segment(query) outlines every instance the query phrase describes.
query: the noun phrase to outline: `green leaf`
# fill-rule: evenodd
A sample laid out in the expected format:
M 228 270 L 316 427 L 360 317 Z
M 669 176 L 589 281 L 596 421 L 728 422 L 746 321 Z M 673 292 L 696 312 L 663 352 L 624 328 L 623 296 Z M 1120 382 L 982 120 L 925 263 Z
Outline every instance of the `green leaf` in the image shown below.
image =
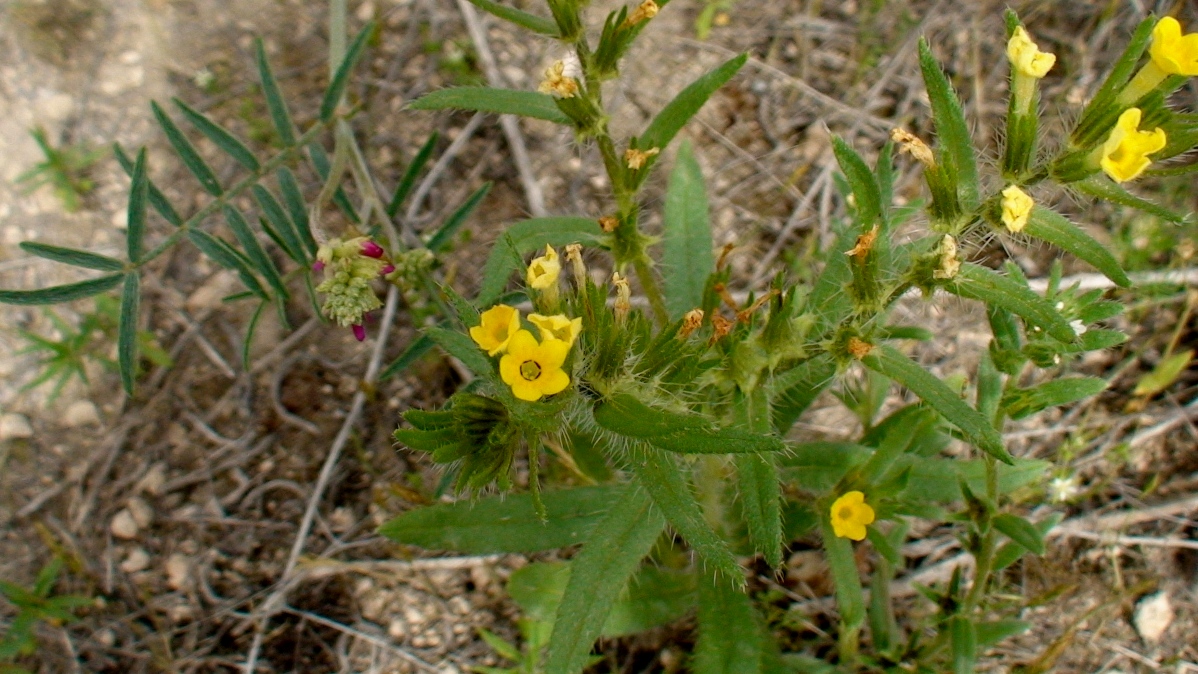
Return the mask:
M 1134 208 L 1174 223 L 1181 223 L 1185 222 L 1185 216 L 1179 214 L 1152 201 L 1137 196 L 1129 192 L 1121 186 L 1102 174 L 1096 174 L 1084 180 L 1070 183 L 1071 186 L 1086 194 L 1124 206 Z
M 584 542 L 595 525 L 605 517 L 606 511 L 624 497 L 627 489 L 619 486 L 597 486 L 548 491 L 541 495 L 548 517 L 544 523 L 537 517 L 531 495 L 526 493 L 498 495 L 472 500 L 438 504 L 405 512 L 378 528 L 378 533 L 398 543 L 434 550 L 445 550 L 464 554 L 527 553 L 556 549 Z
M 788 452 L 780 456 L 779 461 L 784 470 L 784 476 L 788 481 L 796 483 L 800 488 L 819 494 L 828 492 L 853 468 L 866 462 L 873 452 L 869 447 L 845 442 L 812 442 L 789 446 Z
M 1026 621 L 1014 619 L 1002 619 L 997 621 L 983 622 L 975 624 L 975 631 L 978 649 L 985 649 L 995 645 L 1007 638 L 1024 632 L 1031 628 L 1032 624 Z
M 964 616 L 956 615 L 949 620 L 949 629 L 952 647 L 953 661 L 953 670 L 955 674 L 974 674 L 976 668 L 977 648 L 977 638 L 973 622 Z
M 539 34 L 551 37 L 557 37 L 559 33 L 557 25 L 554 21 L 507 6 L 491 0 L 470 0 L 470 2 L 482 10 Z
M 218 147 L 228 154 L 238 163 L 251 172 L 259 171 L 260 164 L 252 152 L 237 138 L 230 132 L 205 115 L 194 109 L 178 98 L 171 99 L 191 124 Z
M 163 193 L 152 181 L 148 181 L 148 198 L 150 203 L 159 214 L 170 223 L 177 227 L 183 225 L 183 220 L 178 214 Z M 128 177 L 133 178 L 135 165 L 120 146 L 114 143 L 113 148 L 114 155 Z
M 593 643 L 600 634 L 613 603 L 652 547 L 664 527 L 663 518 L 646 491 L 633 487 L 626 487 L 608 497 L 610 509 L 594 526 L 587 541 L 571 563 L 571 573 L 556 617 L 547 655 L 545 671 L 561 674 L 576 674 L 587 664 Z
M 733 585 L 743 585 L 742 571 L 727 544 L 708 524 L 686 478 L 673 457 L 669 454 L 641 445 L 637 456 L 630 461 L 638 483 L 651 497 L 672 527 L 692 547 L 707 570 L 725 576 Z
M 945 289 L 959 296 L 977 300 L 1000 307 L 1020 316 L 1032 324 L 1046 330 L 1054 339 L 1068 344 L 1076 341 L 1078 336 L 1070 325 L 1048 300 L 1032 291 L 1022 283 L 985 267 L 971 263 L 962 263 L 954 282 L 946 285 Z
M 980 460 L 965 460 L 936 457 L 925 458 L 905 455 L 897 464 L 897 469 L 911 468 L 910 480 L 902 496 L 907 499 L 920 502 L 951 503 L 962 501 L 960 484 L 963 479 L 974 493 L 986 493 L 986 475 L 984 463 Z M 998 465 L 999 493 L 1004 495 L 1041 480 L 1051 467 L 1049 462 L 1017 458 L 1013 466 L 1002 464 Z
M 779 476 L 775 453 L 758 454 L 738 454 L 735 459 L 739 490 L 744 516 L 748 525 L 749 538 L 755 550 L 761 553 L 769 566 L 779 568 L 782 564 L 781 494 Z M 763 388 L 757 388 L 747 395 L 740 395 L 733 405 L 737 422 L 748 430 L 758 432 L 771 430 L 770 408 L 766 392 Z
M 1072 403 L 1098 394 L 1108 388 L 1108 382 L 1100 378 L 1086 377 L 1077 377 L 1050 381 L 1025 389 L 1013 389 L 1005 395 L 1002 404 L 1008 415 L 1013 419 L 1021 419 L 1048 408 Z
M 276 173 L 276 177 L 279 183 L 281 195 L 293 222 L 296 226 L 309 253 L 309 259 L 313 258 L 318 250 L 310 230 L 306 204 L 295 176 L 288 167 L 280 167 Z
M 564 125 L 571 125 L 571 120 L 558 107 L 552 96 L 537 92 L 474 86 L 452 87 L 431 92 L 410 103 L 408 107 L 415 110 L 434 110 L 451 109 L 466 110 L 515 115 L 544 120 Z
M 246 252 L 249 262 L 267 281 L 279 298 L 286 300 L 288 294 L 279 272 L 273 261 L 269 257 L 250 229 L 248 223 L 238 210 L 226 204 L 223 211 L 226 220 L 238 241 Z
M 594 408 L 594 417 L 597 424 L 609 431 L 627 437 L 645 440 L 659 448 L 678 453 L 695 454 L 760 453 L 781 451 L 786 448 L 779 438 L 737 428 L 716 428 L 704 417 L 692 414 L 681 414 L 649 407 L 629 394 L 618 394 Z
M 468 368 L 477 375 L 484 376 L 494 372 L 494 368 L 491 361 L 468 336 L 458 331 L 433 326 L 435 327 L 426 328 L 425 333 L 438 345 L 451 355 L 459 359 Z
M 352 71 L 361 57 L 370 37 L 375 31 L 375 22 L 368 22 L 358 34 L 347 50 L 331 81 L 324 95 L 320 109 L 320 119 L 325 122 L 331 121 L 344 95 Z
M 772 415 L 774 427 L 779 434 L 785 435 L 801 415 L 828 386 L 835 380 L 836 364 L 830 354 L 824 352 L 770 379 L 771 398 L 773 405 Z
M 946 384 L 897 350 L 887 345 L 880 345 L 861 361 L 868 368 L 890 378 L 909 389 L 961 430 L 971 442 L 1001 461 L 1011 464 L 1012 458 L 1004 447 L 1002 437 L 978 411 L 969 406 Z
M 999 571 L 1008 567 L 1013 564 L 1030 551 L 1024 545 L 1011 541 L 1000 547 L 995 555 L 993 563 L 993 570 Z M 1059 512 L 1053 512 L 1045 519 L 1032 525 L 1038 536 L 1042 541 L 1047 535 L 1063 518 L 1063 514 Z
M 269 299 L 269 296 L 258 280 L 247 260 L 226 242 L 201 230 L 192 229 L 187 232 L 188 239 L 206 255 L 225 268 L 236 271 L 243 284 L 256 296 L 263 299 Z
M 125 277 L 125 282 L 121 301 L 118 325 L 118 362 L 122 383 L 126 394 L 132 395 L 136 376 L 138 344 L 137 338 L 140 296 L 140 280 L 137 272 L 129 272 Z
M 995 528 L 1013 541 L 1036 555 L 1043 555 L 1045 551 L 1043 538 L 1034 525 L 1022 518 L 1011 514 L 1001 514 L 993 518 L 992 523 Z
M 1185 372 L 1194 356 L 1194 350 L 1185 350 L 1170 355 L 1162 359 L 1152 371 L 1142 376 L 1133 390 L 1133 395 L 1147 397 L 1153 396 L 1169 387 Z
M 35 256 L 79 267 L 101 271 L 124 271 L 125 263 L 114 258 L 86 251 L 27 241 L 19 244 L 21 249 Z
M 666 306 L 672 319 L 676 320 L 688 311 L 702 305 L 703 294 L 708 278 L 714 270 L 713 245 L 710 227 L 709 206 L 702 173 L 689 142 L 684 141 L 678 150 L 675 167 L 670 177 L 665 199 L 663 218 L 662 263 Z
M 874 225 L 882 226 L 886 224 L 883 217 L 884 213 L 880 187 L 873 173 L 865 162 L 855 150 L 839 136 L 833 136 L 832 140 L 833 150 L 841 170 L 851 187 L 854 199 L 858 223 L 867 231 Z
M 851 542 L 847 539 L 836 536 L 830 522 L 827 510 L 819 514 L 825 553 L 835 588 L 836 597 L 843 629 L 851 630 L 863 625 L 866 615 L 862 587 Z
M 422 334 L 410 343 L 406 349 L 390 364 L 385 368 L 379 376 L 379 381 L 384 381 L 400 374 L 432 349 L 435 343 L 427 334 Z
M 212 170 L 202 158 L 194 146 L 171 119 L 156 102 L 151 102 L 153 114 L 162 128 L 168 140 L 190 172 L 195 176 L 205 190 L 213 196 L 221 196 L 223 191 L 216 176 Z
M 265 218 L 274 228 L 280 239 L 280 245 L 291 259 L 301 265 L 306 267 L 310 265 L 312 261 L 308 253 L 299 231 L 278 201 L 269 190 L 256 183 L 252 188 L 255 198 Z
M 926 39 L 920 39 L 919 54 L 920 65 L 932 110 L 933 118 L 940 147 L 939 160 L 947 169 L 946 174 L 955 178 L 958 197 L 965 210 L 973 210 L 979 204 L 978 187 L 978 177 L 973 140 L 959 100 L 949 81 L 931 51 Z
M 492 183 L 488 181 L 467 198 L 465 202 L 447 218 L 442 225 L 432 236 L 428 241 L 426 247 L 434 253 L 445 252 L 450 246 L 453 237 L 490 191 Z
M 684 89 L 659 112 L 639 138 L 640 149 L 666 148 L 675 136 L 706 102 L 712 94 L 732 78 L 747 61 L 748 54 L 741 54 L 702 76 Z
M 975 407 L 984 417 L 993 424 L 997 421 L 998 413 L 1002 400 L 1004 381 L 1002 375 L 995 367 L 990 350 L 982 351 L 977 369 L 976 378 L 976 398 Z
M 145 227 L 146 204 L 148 193 L 148 179 L 146 173 L 146 152 L 144 148 L 139 153 L 133 170 L 131 187 L 127 210 L 127 254 L 131 262 L 136 263 L 140 261 L 143 250 Z
M 934 429 L 937 422 L 937 414 L 929 409 L 909 408 L 909 412 L 903 416 L 903 424 L 894 424 L 887 429 L 873 454 L 861 469 L 860 473 L 862 481 L 867 485 L 876 486 L 889 475 L 894 464 L 900 456 L 909 450 L 913 441 Z
M 1100 139 L 1115 122 L 1122 109 L 1114 104 L 1134 72 L 1142 55 L 1149 45 L 1156 21 L 1155 17 L 1148 17 L 1141 22 L 1129 40 L 1123 53 L 1111 69 L 1103 83 L 1083 112 L 1078 125 L 1071 135 L 1071 140 L 1076 147 L 1087 148 Z
M 1031 236 L 1044 240 L 1072 254 L 1095 267 L 1120 287 L 1129 287 L 1131 282 L 1115 258 L 1098 242 L 1063 216 L 1050 209 L 1037 205 L 1033 210 L 1024 231 Z
M 289 147 L 294 146 L 296 142 L 295 128 L 289 113 L 284 99 L 275 77 L 269 64 L 261 38 L 255 38 L 255 53 L 261 86 L 273 124 L 283 144 Z
M 265 301 L 261 301 L 252 315 L 247 327 L 245 336 L 242 345 L 242 366 L 245 371 L 249 372 L 251 368 L 250 357 L 253 341 L 259 322 L 264 310 L 269 304 Z
M 511 225 L 502 236 L 510 240 L 516 253 L 523 255 L 542 249 L 547 245 L 561 246 L 576 242 L 585 245 L 595 245 L 604 234 L 595 220 L 577 217 L 547 217 L 525 220 Z M 495 244 L 485 264 L 477 301 L 480 306 L 490 306 L 503 292 L 510 275 L 517 270 L 522 260 L 514 259 L 510 248 L 502 245 L 502 240 Z
M 742 591 L 705 573 L 699 572 L 698 640 L 695 649 L 694 674 L 761 674 L 763 654 L 765 646 L 759 617 L 749 597 Z
M 124 274 L 117 273 L 74 283 L 32 290 L 0 290 L 0 304 L 25 305 L 44 305 L 62 303 L 90 297 L 107 291 L 119 285 L 124 278 Z
M 429 136 L 410 163 L 402 176 L 388 205 L 387 210 L 388 217 L 395 218 L 398 214 L 400 208 L 414 186 L 417 178 L 431 157 L 439 138 L 439 134 L 434 131 Z

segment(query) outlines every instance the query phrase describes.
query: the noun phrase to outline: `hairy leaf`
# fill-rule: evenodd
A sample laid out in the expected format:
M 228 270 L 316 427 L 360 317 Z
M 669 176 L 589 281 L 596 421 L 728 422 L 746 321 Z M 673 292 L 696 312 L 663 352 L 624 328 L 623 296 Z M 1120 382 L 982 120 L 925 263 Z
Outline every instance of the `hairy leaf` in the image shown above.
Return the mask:
M 108 291 L 121 284 L 125 274 L 117 273 L 83 281 L 33 290 L 0 290 L 0 303 L 16 305 L 44 305 L 62 303 L 89 297 Z
M 666 306 L 672 319 L 677 319 L 690 310 L 701 306 L 706 283 L 714 268 L 713 245 L 710 227 L 708 201 L 702 173 L 689 142 L 683 142 L 679 149 L 666 193 L 663 217 L 662 266 Z
M 564 125 L 570 125 L 571 121 L 558 107 L 552 96 L 537 92 L 473 86 L 447 88 L 431 92 L 410 103 L 408 107 L 417 110 L 430 110 L 453 109 L 487 112 L 501 114 L 510 114 L 544 120 Z
M 120 271 L 124 269 L 125 263 L 117 259 L 87 251 L 27 241 L 19 244 L 21 249 L 36 256 L 79 267 L 101 271 Z

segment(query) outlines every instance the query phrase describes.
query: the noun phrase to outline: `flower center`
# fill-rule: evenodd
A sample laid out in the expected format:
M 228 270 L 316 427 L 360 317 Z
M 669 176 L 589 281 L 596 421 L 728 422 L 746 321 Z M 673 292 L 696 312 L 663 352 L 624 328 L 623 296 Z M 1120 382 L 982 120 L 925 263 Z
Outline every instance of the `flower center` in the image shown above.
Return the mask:
M 519 367 L 520 374 L 526 381 L 535 381 L 541 376 L 541 366 L 536 362 L 532 360 L 528 360 L 523 362 Z
M 851 506 L 845 506 L 840 509 L 839 514 L 840 518 L 844 520 L 849 520 L 853 519 L 854 511 Z

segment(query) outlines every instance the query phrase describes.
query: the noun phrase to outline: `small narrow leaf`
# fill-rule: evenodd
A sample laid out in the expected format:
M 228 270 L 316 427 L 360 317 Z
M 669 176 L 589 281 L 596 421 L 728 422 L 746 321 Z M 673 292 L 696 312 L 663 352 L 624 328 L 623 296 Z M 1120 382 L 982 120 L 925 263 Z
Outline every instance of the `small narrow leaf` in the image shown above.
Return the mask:
M 839 136 L 832 136 L 833 150 L 841 170 L 844 174 L 852 190 L 858 221 L 867 232 L 873 225 L 884 226 L 881 190 L 873 173 L 865 162 L 855 150 Z
M 188 239 L 204 253 L 222 266 L 237 272 L 244 285 L 256 296 L 266 300 L 270 298 L 254 274 L 247 260 L 226 242 L 201 230 L 193 229 L 188 232 Z
M 1185 372 L 1194 356 L 1194 350 L 1187 350 L 1174 353 L 1162 359 L 1152 371 L 1142 376 L 1133 390 L 1133 395 L 1148 397 L 1156 395 L 1170 386 Z
M 835 587 L 835 592 L 843 628 L 854 629 L 863 624 L 866 616 L 862 587 L 851 543 L 848 539 L 835 536 L 827 511 L 819 513 L 824 550 Z
M 491 189 L 492 183 L 487 182 L 467 198 L 465 202 L 447 218 L 442 225 L 432 236 L 429 240 L 426 247 L 435 254 L 447 251 L 454 236 L 467 219 L 479 205 Z
M 575 243 L 593 245 L 602 237 L 603 233 L 596 220 L 577 217 L 547 217 L 520 221 L 508 227 L 503 237 L 510 240 L 518 254 L 524 255 L 543 248 L 547 245 L 560 246 Z M 477 301 L 480 306 L 488 307 L 501 295 L 511 274 L 517 270 L 520 260 L 514 259 L 509 248 L 499 242 L 493 247 L 484 267 Z
M 618 394 L 594 408 L 594 418 L 597 424 L 607 430 L 627 437 L 645 440 L 655 446 L 669 451 L 688 454 L 763 453 L 782 451 L 786 448 L 779 438 L 738 428 L 717 428 L 706 418 L 698 415 L 677 413 L 647 406 L 631 395 Z
M 426 334 L 438 345 L 451 355 L 459 359 L 468 368 L 477 375 L 481 376 L 492 373 L 494 369 L 491 362 L 486 356 L 468 336 L 458 331 L 437 327 L 426 328 Z
M 257 240 L 244 217 L 239 211 L 231 206 L 227 205 L 222 209 L 226 220 L 238 241 L 245 251 L 249 261 L 256 271 L 261 274 L 279 297 L 284 300 L 288 297 L 288 293 L 283 283 L 278 269 Z
M 932 53 L 926 39 L 920 39 L 919 54 L 920 65 L 930 102 L 939 145 L 941 163 L 947 165 L 947 176 L 955 177 L 957 193 L 963 207 L 967 210 L 975 209 L 979 203 L 978 188 L 978 177 L 973 140 L 959 100 L 950 82 Z
M 319 143 L 314 142 L 307 146 L 308 154 L 311 164 L 322 181 L 328 181 L 332 166 L 328 154 Z M 360 219 L 357 212 L 342 187 L 338 185 L 333 196 L 333 202 L 351 222 L 358 223 Z
M 742 591 L 705 573 L 699 572 L 698 639 L 695 650 L 694 674 L 763 674 L 762 662 L 765 646 L 759 617 L 749 597 Z
M 656 541 L 664 526 L 663 518 L 646 492 L 640 488 L 624 487 L 618 496 L 609 499 L 610 509 L 594 526 L 580 552 L 571 562 L 571 573 L 555 619 L 544 671 L 560 674 L 578 674 L 588 662 L 593 643 L 599 636 L 613 604 Z
M 431 157 L 439 138 L 439 134 L 434 130 L 419 150 L 408 166 L 398 184 L 388 205 L 387 210 L 388 217 L 395 218 L 398 214 L 401 206 L 415 185 L 417 178 Z
M 826 353 L 822 353 L 794 367 L 779 374 L 770 381 L 771 395 L 773 406 L 772 419 L 776 432 L 784 436 L 803 413 L 826 388 L 835 380 L 836 366 L 832 357 Z
M 19 244 L 21 249 L 33 255 L 58 262 L 88 269 L 111 272 L 124 270 L 125 263 L 114 258 L 86 251 L 34 242 L 27 241 Z
M 761 553 L 769 567 L 778 568 L 782 566 L 782 523 L 780 482 L 776 455 L 772 453 L 738 454 L 735 460 L 740 497 L 748 527 L 749 538 L 755 550 Z M 734 412 L 737 423 L 752 432 L 770 432 L 772 427 L 768 397 L 764 388 L 759 387 L 748 394 L 739 396 L 734 403 Z
M 549 19 L 522 11 L 518 9 L 489 0 L 470 0 L 470 2 L 479 8 L 493 15 L 539 34 L 551 37 L 557 37 L 559 33 L 556 23 Z
M 973 622 L 964 616 L 956 615 L 950 619 L 949 629 L 952 647 L 954 674 L 974 674 L 976 670 L 977 644 L 977 638 Z
M 193 174 L 208 193 L 214 196 L 221 196 L 223 191 L 215 174 L 202 158 L 194 146 L 165 112 L 156 102 L 152 102 L 151 106 L 154 115 L 167 137 L 168 141 L 176 151 L 187 168 Z
M 861 361 L 866 367 L 890 378 L 909 389 L 961 430 L 970 441 L 999 460 L 1009 464 L 1014 462 L 1003 445 L 1002 437 L 978 411 L 969 406 L 950 388 L 942 381 L 892 347 L 883 345 L 876 348 Z
M 216 145 L 246 169 L 252 172 L 258 171 L 260 167 L 258 160 L 250 150 L 234 135 L 207 116 L 194 109 L 178 98 L 171 99 L 192 125 Z
M 125 275 L 118 273 L 78 282 L 33 290 L 0 290 L 0 304 L 23 305 L 45 305 L 62 303 L 90 297 L 107 291 L 119 286 Z
M 995 528 L 1013 541 L 1036 555 L 1043 555 L 1045 550 L 1043 538 L 1035 526 L 1023 518 L 1013 515 L 1004 513 L 993 518 L 992 522 Z
M 1012 419 L 1021 419 L 1048 408 L 1069 404 L 1097 395 L 1107 388 L 1108 382 L 1100 378 L 1086 377 L 1075 377 L 1050 381 L 1025 389 L 1014 389 L 1008 392 L 1001 404 Z
M 131 262 L 139 263 L 143 251 L 145 228 L 146 205 L 148 194 L 148 178 L 146 172 L 146 152 L 144 148 L 139 151 L 132 175 L 132 182 L 127 211 L 127 254 Z
M 702 76 L 683 90 L 660 111 L 640 137 L 639 144 L 641 149 L 659 148 L 664 149 L 713 94 L 736 74 L 747 61 L 748 54 L 741 54 Z
M 255 184 L 252 188 L 255 198 L 260 207 L 265 218 L 274 228 L 280 239 L 280 246 L 292 260 L 303 266 L 308 266 L 311 262 L 299 231 L 278 201 L 269 190 L 259 184 Z
M 301 190 L 294 174 L 286 167 L 280 167 L 276 173 L 282 197 L 293 222 L 296 226 L 308 251 L 309 259 L 315 256 L 317 248 L 310 229 L 306 204 L 303 198 Z
M 152 181 L 148 181 L 148 196 L 149 202 L 160 215 L 171 224 L 177 227 L 183 224 L 183 220 L 161 191 Z M 135 165 L 120 146 L 114 143 L 113 148 L 114 154 L 126 175 L 132 179 Z
M 548 121 L 564 125 L 570 125 L 571 121 L 558 107 L 552 96 L 538 92 L 471 86 L 464 87 L 452 87 L 431 92 L 410 103 L 408 108 L 418 110 L 431 110 L 454 109 L 516 115 Z
M 260 82 L 273 124 L 283 144 L 289 147 L 295 145 L 296 139 L 294 126 L 282 94 L 268 61 L 262 40 L 256 37 L 255 42 L 255 54 L 260 78 Z
M 1032 624 L 1026 621 L 1015 619 L 1002 619 L 996 621 L 979 623 L 975 625 L 975 630 L 978 647 L 984 649 L 996 645 L 1008 637 L 1023 633 L 1032 627 Z
M 663 218 L 663 234 L 662 271 L 664 279 L 666 305 L 671 318 L 676 320 L 690 310 L 701 306 L 707 279 L 714 270 L 713 244 L 710 226 L 709 206 L 702 173 L 689 142 L 683 142 L 678 151 L 674 170 L 670 177 L 665 199 Z
M 946 290 L 963 297 L 979 300 L 1005 309 L 1023 318 L 1030 323 L 1045 330 L 1054 338 L 1067 344 L 1076 341 L 1078 336 L 1070 325 L 1048 300 L 1032 291 L 1022 283 L 985 267 L 971 263 L 963 263 L 954 282 L 945 286 Z
M 350 75 L 363 53 L 369 38 L 375 30 L 375 22 L 368 22 L 359 33 L 347 50 L 341 63 L 338 67 L 324 95 L 320 109 L 320 119 L 325 122 L 331 121 L 347 87 Z
M 1083 193 L 1121 205 L 1134 208 L 1174 223 L 1181 223 L 1185 221 L 1185 216 L 1179 214 L 1152 201 L 1136 196 L 1102 174 L 1096 174 L 1086 179 L 1069 184 Z
M 1083 111 L 1080 122 L 1070 136 L 1074 145 L 1085 149 L 1101 139 L 1106 132 L 1115 122 L 1119 114 L 1123 111 L 1122 106 L 1116 106 L 1115 101 L 1135 71 L 1141 57 L 1150 43 L 1156 19 L 1150 16 L 1142 21 L 1128 41 L 1123 53 L 1110 70 L 1105 80 L 1090 102 Z
M 133 392 L 137 366 L 138 342 L 138 327 L 140 296 L 140 280 L 137 272 L 131 272 L 125 275 L 125 283 L 122 295 L 118 325 L 118 364 L 124 390 L 130 396 Z

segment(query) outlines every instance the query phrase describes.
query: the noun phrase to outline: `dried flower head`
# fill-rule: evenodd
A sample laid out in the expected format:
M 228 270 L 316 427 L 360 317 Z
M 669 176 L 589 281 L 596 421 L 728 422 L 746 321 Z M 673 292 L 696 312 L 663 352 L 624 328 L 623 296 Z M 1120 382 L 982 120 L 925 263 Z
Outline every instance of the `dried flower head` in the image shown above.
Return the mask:
M 701 327 L 705 313 L 700 309 L 696 308 L 689 311 L 683 316 L 683 323 L 680 329 L 680 336 L 684 338 L 688 337 Z
M 869 355 L 875 347 L 873 345 L 854 336 L 849 339 L 847 346 L 848 352 L 855 358 L 859 360 Z
M 858 236 L 854 247 L 848 251 L 846 251 L 846 255 L 854 258 L 859 262 L 864 261 L 868 254 L 872 250 L 878 236 L 879 228 L 875 225 L 871 230 Z
M 568 99 L 577 96 L 580 90 L 578 80 L 566 74 L 566 63 L 559 59 L 544 71 L 544 77 L 538 88 L 539 93 L 552 95 L 557 98 Z
M 660 148 L 653 148 L 643 151 L 638 149 L 630 148 L 624 154 L 625 161 L 629 169 L 637 170 L 641 169 L 650 158 L 659 154 Z
M 1016 185 L 1010 185 L 1003 190 L 1001 203 L 1002 211 L 1002 221 L 1010 232 L 1017 233 L 1024 229 L 1034 206 L 1034 200 Z
M 654 0 L 644 0 L 633 12 L 629 14 L 621 26 L 621 28 L 628 28 L 636 25 L 644 21 L 651 19 L 657 15 L 659 11 L 659 7 Z
M 936 164 L 933 152 L 927 144 L 916 136 L 900 128 L 894 128 L 890 134 L 891 140 L 899 145 L 901 151 L 910 153 L 913 157 L 927 168 L 934 168 Z
M 955 278 L 960 268 L 960 260 L 958 256 L 958 246 L 955 238 L 950 235 L 946 234 L 942 239 L 940 247 L 940 257 L 938 266 L 933 272 L 933 278 L 940 279 L 950 279 Z

